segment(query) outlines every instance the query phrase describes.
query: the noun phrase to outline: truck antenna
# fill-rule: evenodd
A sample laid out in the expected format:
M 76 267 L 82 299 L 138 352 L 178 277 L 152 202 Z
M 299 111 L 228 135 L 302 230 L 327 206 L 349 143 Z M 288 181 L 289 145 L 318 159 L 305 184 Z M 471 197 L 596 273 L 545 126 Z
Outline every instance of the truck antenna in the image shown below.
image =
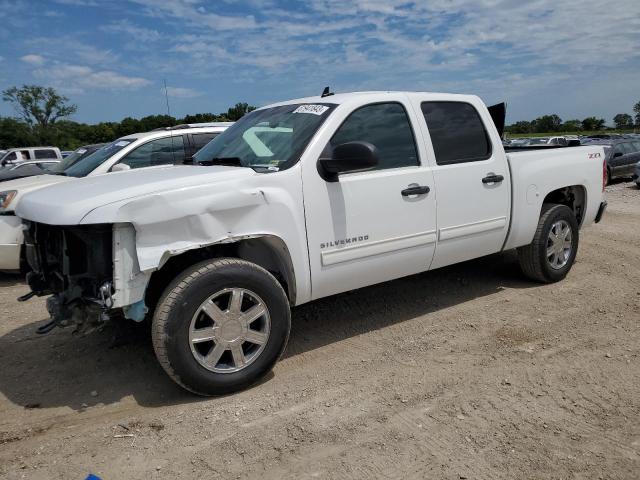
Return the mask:
M 328 86 L 326 87 L 325 87 L 321 95 L 321 98 L 334 95 L 334 93 L 330 91 L 330 87 Z
M 168 117 L 171 117 L 169 102 L 168 91 L 166 80 L 166 78 L 163 78 L 164 87 L 167 110 Z M 173 163 L 176 164 L 175 151 L 173 132 L 171 129 L 170 134 L 171 144 L 171 148 Z

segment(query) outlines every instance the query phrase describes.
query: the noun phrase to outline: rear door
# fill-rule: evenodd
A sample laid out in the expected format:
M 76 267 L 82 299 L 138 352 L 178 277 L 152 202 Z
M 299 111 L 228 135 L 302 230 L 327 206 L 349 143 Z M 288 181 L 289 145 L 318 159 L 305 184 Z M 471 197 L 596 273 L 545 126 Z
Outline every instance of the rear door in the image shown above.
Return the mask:
M 626 166 L 629 161 L 629 152 L 624 143 L 620 142 L 613 145 L 613 153 L 610 161 L 610 165 L 612 173 L 614 177 L 623 176 L 625 175 Z
M 620 173 L 621 175 L 630 176 L 633 174 L 636 165 L 640 159 L 640 154 L 637 147 L 634 143 L 629 141 L 622 144 L 625 153 L 622 158 Z
M 436 101 L 425 99 L 416 106 L 421 112 L 426 123 L 427 135 L 434 161 L 433 170 L 437 196 L 438 240 L 432 268 L 436 268 L 500 251 L 507 235 L 510 211 L 510 177 L 506 156 L 489 114 L 481 103 L 474 104 L 463 101 Z

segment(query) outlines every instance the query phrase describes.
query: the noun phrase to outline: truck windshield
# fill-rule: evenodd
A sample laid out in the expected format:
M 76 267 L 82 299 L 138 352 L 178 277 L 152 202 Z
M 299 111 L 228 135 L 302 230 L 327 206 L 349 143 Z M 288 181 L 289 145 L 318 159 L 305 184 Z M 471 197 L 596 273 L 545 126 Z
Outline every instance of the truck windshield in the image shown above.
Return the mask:
M 64 170 L 63 174 L 67 176 L 80 177 L 85 177 L 112 156 L 116 153 L 136 140 L 136 138 L 127 137 L 123 139 L 119 139 L 99 149 L 90 155 L 84 158 L 65 170 Z
M 312 137 L 335 107 L 335 104 L 293 104 L 257 110 L 245 116 L 224 132 L 211 141 L 194 156 L 194 162 L 203 165 L 228 164 L 268 171 L 284 170 L 297 162 Z

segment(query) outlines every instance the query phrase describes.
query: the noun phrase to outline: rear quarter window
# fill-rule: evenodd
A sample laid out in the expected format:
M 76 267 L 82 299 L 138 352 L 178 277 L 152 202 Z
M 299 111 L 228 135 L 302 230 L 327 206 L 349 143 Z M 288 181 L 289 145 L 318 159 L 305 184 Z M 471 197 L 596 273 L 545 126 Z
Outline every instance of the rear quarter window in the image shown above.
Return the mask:
M 56 152 L 53 150 L 48 149 L 45 149 L 41 150 L 35 150 L 35 159 L 56 159 L 57 157 Z
M 193 150 L 197 152 L 219 134 L 217 133 L 195 133 L 191 135 L 193 146 Z

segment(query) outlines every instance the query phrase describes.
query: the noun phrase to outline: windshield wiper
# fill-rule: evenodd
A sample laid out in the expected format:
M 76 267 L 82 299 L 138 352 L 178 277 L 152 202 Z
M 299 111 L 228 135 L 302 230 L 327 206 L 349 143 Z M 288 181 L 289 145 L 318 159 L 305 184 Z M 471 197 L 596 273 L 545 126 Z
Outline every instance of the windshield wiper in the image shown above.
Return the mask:
M 215 165 L 230 166 L 234 166 L 243 167 L 242 159 L 238 157 L 216 157 L 209 160 L 197 162 L 201 165 L 210 166 Z

